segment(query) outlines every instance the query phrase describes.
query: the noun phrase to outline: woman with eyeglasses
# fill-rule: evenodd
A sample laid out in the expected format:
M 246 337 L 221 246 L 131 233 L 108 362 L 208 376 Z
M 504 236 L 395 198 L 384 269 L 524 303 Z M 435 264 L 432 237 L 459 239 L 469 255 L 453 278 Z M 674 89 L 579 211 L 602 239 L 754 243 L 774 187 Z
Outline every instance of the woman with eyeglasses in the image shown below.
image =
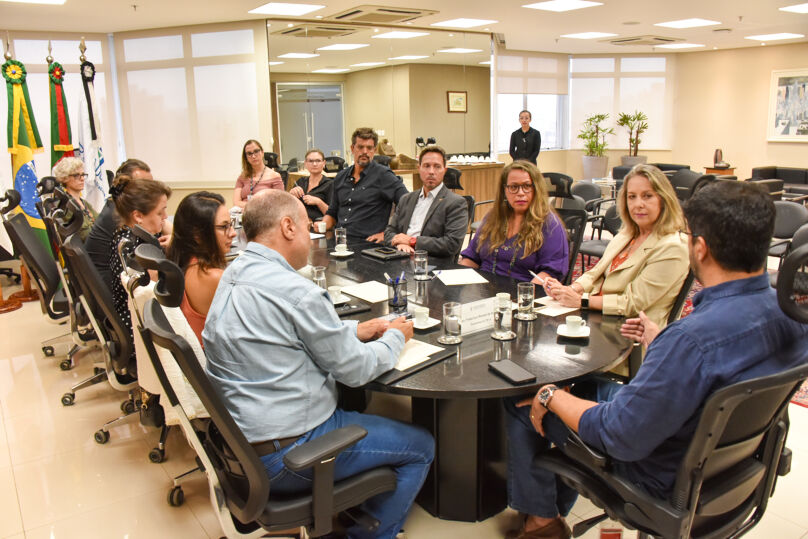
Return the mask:
M 81 197 L 85 182 L 88 176 L 84 171 L 84 165 L 83 161 L 75 157 L 65 157 L 56 163 L 52 170 L 52 174 L 61 185 L 65 192 L 69 194 L 74 200 L 83 213 L 83 222 L 79 231 L 79 235 L 82 241 L 85 241 L 98 216 L 97 212 L 90 204 L 90 203 Z M 68 221 L 72 218 L 72 212 L 68 211 L 65 216 Z
M 175 214 L 172 240 L 167 251 L 167 257 L 180 267 L 185 277 L 185 290 L 180 309 L 202 345 L 201 335 L 209 308 L 226 264 L 226 256 L 236 235 L 224 198 L 220 194 L 202 191 L 188 195 L 181 201 Z
M 569 248 L 565 226 L 549 204 L 546 183 L 535 165 L 526 161 L 516 161 L 504 167 L 492 210 L 487 214 L 482 224 L 468 246 L 461 254 L 460 264 L 527 282 L 531 281 L 541 284 L 539 279 L 552 278 L 563 279 L 569 268 Z M 534 277 L 531 272 L 539 276 Z
M 234 205 L 243 209 L 247 202 L 256 193 L 266 189 L 277 189 L 286 190 L 282 179 L 279 173 L 267 167 L 264 161 L 264 150 L 258 141 L 251 139 L 244 144 L 242 154 L 242 170 L 237 179 L 234 194 Z
M 333 190 L 333 179 L 324 175 L 325 157 L 322 151 L 318 149 L 310 149 L 305 156 L 305 167 L 309 172 L 309 176 L 298 179 L 295 186 L 290 190 L 290 194 L 300 198 L 305 206 L 310 223 L 321 220 L 328 209 L 331 202 Z

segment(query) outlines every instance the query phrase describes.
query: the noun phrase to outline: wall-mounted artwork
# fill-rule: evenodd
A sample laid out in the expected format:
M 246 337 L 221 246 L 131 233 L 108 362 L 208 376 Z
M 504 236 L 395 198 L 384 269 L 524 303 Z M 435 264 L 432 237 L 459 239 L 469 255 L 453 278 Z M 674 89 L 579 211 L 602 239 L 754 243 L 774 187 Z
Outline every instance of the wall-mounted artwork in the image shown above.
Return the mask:
M 447 91 L 448 112 L 452 112 L 467 113 L 467 91 Z
M 804 69 L 772 71 L 767 134 L 767 139 L 771 141 L 808 142 L 808 68 Z

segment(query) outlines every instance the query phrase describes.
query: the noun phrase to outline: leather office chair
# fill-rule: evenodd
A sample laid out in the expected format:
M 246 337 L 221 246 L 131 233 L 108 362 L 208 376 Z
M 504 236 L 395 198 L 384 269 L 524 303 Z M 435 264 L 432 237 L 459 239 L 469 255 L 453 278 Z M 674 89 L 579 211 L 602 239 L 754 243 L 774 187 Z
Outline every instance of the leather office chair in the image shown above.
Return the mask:
M 801 204 L 788 201 L 774 201 L 776 211 L 773 238 L 768 255 L 779 258 L 779 266 L 781 266 L 785 257 L 789 252 L 791 247 L 791 240 L 798 229 L 808 222 L 808 210 Z
M 802 323 L 808 323 L 808 244 L 804 244 L 791 251 L 785 259 L 779 273 L 776 287 L 778 303 L 783 311 L 791 318 Z
M 344 169 L 346 165 L 345 159 L 341 157 L 337 156 L 329 156 L 325 158 L 325 163 L 324 167 L 325 171 L 330 173 L 334 172 L 338 172 Z
M 808 376 L 808 364 L 784 372 L 744 381 L 722 388 L 711 395 L 704 404 L 697 427 L 678 470 L 673 490 L 667 500 L 654 497 L 613 471 L 610 457 L 588 446 L 573 432 L 564 448 L 555 448 L 537 456 L 533 464 L 555 473 L 567 484 L 605 510 L 605 514 L 582 521 L 574 526 L 573 534 L 576 538 L 608 516 L 629 528 L 638 530 L 638 538 L 658 537 L 673 538 L 704 537 L 716 538 L 737 537 L 747 532 L 761 520 L 777 477 L 790 471 L 791 452 L 785 445 L 788 428 L 787 408 L 790 399 Z
M 460 178 L 462 174 L 462 171 L 451 167 L 447 167 L 445 173 L 443 182 L 446 187 L 452 190 L 463 190 L 463 187 L 460 183 Z
M 352 424 L 294 448 L 284 456 L 285 465 L 293 470 L 314 469 L 313 490 L 295 495 L 272 496 L 271 485 L 263 463 L 238 427 L 211 383 L 187 341 L 174 332 L 161 307 L 178 305 L 181 300 L 182 275 L 178 268 L 172 272 L 167 261 L 159 261 L 154 264 L 163 270 L 155 290 L 155 299 L 148 302 L 144 314 L 145 325 L 141 332 L 156 371 L 167 387 L 166 395 L 179 416 L 184 430 L 208 476 L 211 495 L 221 524 L 228 537 L 236 537 L 262 528 L 267 531 L 303 526 L 312 528 L 311 535 L 318 536 L 330 532 L 332 514 L 346 511 L 372 531 L 378 527 L 378 522 L 365 514 L 358 515 L 355 508 L 368 498 L 394 489 L 396 485 L 395 473 L 388 467 L 372 469 L 340 481 L 333 481 L 334 457 L 366 435 L 366 430 Z M 177 397 L 168 382 L 156 353 L 157 347 L 169 350 L 210 416 L 204 441 L 200 442 Z M 140 246 L 136 253 L 144 267 L 151 267 Z
M 264 152 L 264 162 L 266 166 L 274 170 L 278 171 L 280 170 L 279 157 L 277 153 L 271 152 Z
M 770 282 L 772 287 L 776 287 L 779 279 L 779 275 L 782 270 L 782 265 L 783 267 L 790 254 L 803 246 L 808 244 L 808 224 L 805 224 L 798 229 L 793 236 L 789 248 L 789 253 L 781 266 L 780 271 L 773 272 L 769 272 L 770 276 Z
M 378 163 L 385 166 L 389 167 L 392 158 L 393 157 L 384 155 L 376 154 L 373 158 L 374 162 Z
M 698 184 L 707 181 L 715 180 L 715 175 L 706 175 L 687 169 L 681 169 L 674 172 L 670 177 L 670 181 L 679 200 L 684 201 L 688 200 L 695 191 Z
M 543 172 L 542 175 L 545 179 L 549 181 L 553 188 L 554 189 L 548 189 L 550 197 L 564 198 L 568 198 L 572 197 L 571 189 L 573 181 L 572 177 L 562 173 L 552 172 Z

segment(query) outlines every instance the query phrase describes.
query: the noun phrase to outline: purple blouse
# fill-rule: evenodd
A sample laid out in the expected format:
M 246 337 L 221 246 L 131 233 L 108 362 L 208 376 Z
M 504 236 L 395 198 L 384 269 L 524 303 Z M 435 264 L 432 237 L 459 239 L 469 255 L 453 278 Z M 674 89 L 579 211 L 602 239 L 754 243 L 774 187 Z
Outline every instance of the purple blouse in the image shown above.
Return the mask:
M 529 281 L 533 279 L 528 270 L 538 273 L 543 271 L 559 280 L 563 280 L 569 268 L 569 246 L 565 228 L 557 216 L 551 213 L 542 228 L 544 240 L 540 249 L 522 259 L 523 249 L 519 247 L 514 259 L 514 247 L 519 234 L 510 237 L 498 250 L 490 250 L 487 243 L 478 250 L 478 241 L 479 229 L 466 249 L 460 254 L 479 265 L 480 271 L 489 272 L 512 277 L 520 281 Z

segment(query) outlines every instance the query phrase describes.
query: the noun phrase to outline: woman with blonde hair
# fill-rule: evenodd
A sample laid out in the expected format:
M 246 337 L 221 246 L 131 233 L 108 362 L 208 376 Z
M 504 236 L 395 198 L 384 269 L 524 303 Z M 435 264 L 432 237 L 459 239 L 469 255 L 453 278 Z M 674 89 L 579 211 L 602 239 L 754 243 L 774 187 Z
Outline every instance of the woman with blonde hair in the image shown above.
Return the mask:
M 52 170 L 52 174 L 61 185 L 65 192 L 69 194 L 74 200 L 83 213 L 83 222 L 79 231 L 79 235 L 82 241 L 85 241 L 98 216 L 96 210 L 81 196 L 88 174 L 85 173 L 83 161 L 75 157 L 65 157 L 56 163 Z M 72 217 L 71 211 L 65 216 L 69 221 Z
M 236 181 L 234 192 L 234 205 L 243 208 L 249 199 L 257 193 L 266 189 L 276 189 L 285 190 L 282 178 L 278 172 L 266 166 L 264 159 L 264 151 L 260 143 L 256 140 L 251 139 L 246 141 L 243 147 L 241 159 L 241 172 Z
M 460 264 L 485 271 L 514 278 L 520 281 L 531 281 L 541 284 L 541 280 L 548 278 L 563 279 L 569 268 L 569 248 L 566 230 L 561 220 L 549 205 L 546 182 L 536 166 L 526 161 L 516 161 L 504 167 L 493 208 L 488 214 L 467 248 L 461 254 Z M 539 276 L 535 279 L 531 272 Z

